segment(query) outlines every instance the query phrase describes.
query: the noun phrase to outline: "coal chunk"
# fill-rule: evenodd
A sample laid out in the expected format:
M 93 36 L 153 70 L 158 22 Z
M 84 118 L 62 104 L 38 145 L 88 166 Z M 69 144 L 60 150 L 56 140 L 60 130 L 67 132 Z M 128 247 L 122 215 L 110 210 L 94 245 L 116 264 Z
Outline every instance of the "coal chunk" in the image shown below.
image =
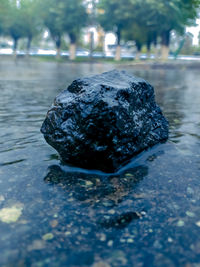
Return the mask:
M 41 129 L 48 144 L 56 149 L 65 163 L 80 167 L 87 169 L 96 169 L 108 172 L 114 172 L 134 156 L 142 151 L 151 147 L 160 142 L 164 142 L 168 137 L 168 123 L 155 101 L 154 90 L 152 86 L 143 79 L 135 77 L 124 71 L 113 70 L 102 74 L 75 80 L 70 86 L 56 97 L 54 103 L 48 112 Z

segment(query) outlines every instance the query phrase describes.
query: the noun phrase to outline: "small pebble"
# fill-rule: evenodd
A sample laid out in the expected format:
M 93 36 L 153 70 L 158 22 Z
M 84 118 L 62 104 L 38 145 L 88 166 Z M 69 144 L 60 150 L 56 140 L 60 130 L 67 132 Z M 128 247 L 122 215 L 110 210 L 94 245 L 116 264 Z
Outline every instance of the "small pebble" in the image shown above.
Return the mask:
M 29 251 L 36 250 L 40 250 L 45 248 L 45 242 L 42 240 L 35 240 L 31 243 L 33 244 L 28 245 L 27 250 Z
M 42 238 L 43 240 L 48 241 L 46 240 L 51 240 L 55 237 L 54 236 L 52 233 L 48 233 L 42 236 Z
M 174 209 L 178 210 L 179 208 L 180 210 L 180 206 L 176 205 L 178 204 L 173 204 Z
M 200 226 L 200 221 L 199 221 L 195 223 L 199 228 Z
M 128 238 L 127 241 L 127 243 L 134 243 L 134 240 L 132 238 Z
M 133 177 L 133 174 L 129 173 L 126 173 L 125 176 L 128 177 Z
M 55 228 L 58 224 L 58 221 L 57 220 L 54 220 L 50 221 L 50 223 L 51 227 Z
M 100 242 L 101 240 L 102 242 L 106 241 L 106 235 L 102 233 L 100 236 L 99 240 L 100 238 Z
M 112 209 L 108 211 L 108 213 L 113 215 L 114 213 L 115 215 L 115 211 L 116 210 Z
M 109 240 L 107 244 L 110 248 L 111 247 L 113 246 L 113 241 L 111 240 Z
M 91 181 L 87 180 L 85 182 L 86 187 L 87 186 L 92 186 L 93 184 Z
M 194 194 L 194 190 L 190 187 L 187 187 L 187 193 L 190 194 Z
M 70 231 L 66 231 L 65 234 L 67 236 L 71 235 L 71 232 Z
M 103 204 L 103 206 L 108 207 L 114 206 L 113 205 L 113 203 L 108 201 L 104 201 Z
M 193 212 L 187 211 L 186 210 L 186 215 L 189 217 L 195 217 L 195 214 Z
M 153 245 L 156 249 L 162 249 L 162 247 L 161 243 L 157 240 L 156 240 Z
M 178 228 L 179 227 L 183 227 L 185 223 L 184 222 L 183 220 L 179 220 L 177 223 Z

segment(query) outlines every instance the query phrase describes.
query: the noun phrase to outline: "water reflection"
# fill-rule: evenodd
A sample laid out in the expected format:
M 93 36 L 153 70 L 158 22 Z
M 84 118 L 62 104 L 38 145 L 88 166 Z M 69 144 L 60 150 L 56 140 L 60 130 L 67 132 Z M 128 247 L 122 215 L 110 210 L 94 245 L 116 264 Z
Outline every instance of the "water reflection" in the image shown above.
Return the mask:
M 70 197 L 71 205 L 72 206 L 76 207 L 76 201 L 79 201 L 92 211 L 89 216 L 91 222 L 93 222 L 103 228 L 124 228 L 134 220 L 142 218 L 142 210 L 138 211 L 134 210 L 134 191 L 137 185 L 148 173 L 148 167 L 141 165 L 132 168 L 127 171 L 123 172 L 119 175 L 110 175 L 104 176 L 95 174 L 90 171 L 86 173 L 65 171 L 61 169 L 61 167 L 57 165 L 53 165 L 48 168 L 48 172 L 44 179 L 44 181 L 50 185 L 55 185 L 63 189 L 68 200 Z M 126 206 L 126 208 L 120 209 L 123 201 L 128 199 L 130 200 Z
M 72 192 L 72 196 L 77 200 L 99 206 L 102 202 L 107 201 L 110 203 L 109 206 L 114 206 L 123 201 L 123 200 L 137 185 L 148 173 L 148 166 L 138 166 L 131 169 L 119 175 L 99 176 L 89 172 L 88 173 L 68 172 L 63 171 L 60 166 L 56 165 L 48 167 L 48 173 L 43 180 L 50 185 L 57 185 L 63 189 L 67 194 Z

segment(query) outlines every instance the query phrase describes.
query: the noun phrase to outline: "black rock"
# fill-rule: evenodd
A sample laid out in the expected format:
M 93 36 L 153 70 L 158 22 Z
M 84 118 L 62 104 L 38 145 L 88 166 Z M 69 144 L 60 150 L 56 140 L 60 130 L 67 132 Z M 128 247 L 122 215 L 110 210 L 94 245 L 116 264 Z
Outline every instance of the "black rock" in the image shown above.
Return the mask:
M 124 71 L 119 71 L 115 70 L 99 75 L 75 80 L 69 87 L 58 95 L 55 100 L 53 105 L 48 112 L 41 129 L 47 142 L 57 150 L 65 163 L 88 169 L 98 169 L 107 172 L 112 172 L 118 169 L 129 160 L 140 152 L 160 142 L 167 140 L 168 136 L 168 123 L 163 115 L 159 106 L 155 103 L 154 90 L 152 86 L 144 80 L 133 76 Z

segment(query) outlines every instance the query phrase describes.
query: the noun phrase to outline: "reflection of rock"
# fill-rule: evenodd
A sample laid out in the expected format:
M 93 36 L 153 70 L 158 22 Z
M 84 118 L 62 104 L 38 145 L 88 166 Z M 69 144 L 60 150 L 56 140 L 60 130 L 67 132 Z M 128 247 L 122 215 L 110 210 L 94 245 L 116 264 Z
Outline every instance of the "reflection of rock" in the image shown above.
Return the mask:
M 146 166 L 142 165 L 130 168 L 120 174 L 103 176 L 95 174 L 91 172 L 86 173 L 65 171 L 56 165 L 53 165 L 48 168 L 48 172 L 44 180 L 44 181 L 50 185 L 56 185 L 63 190 L 64 190 L 65 194 L 66 203 L 69 203 L 70 207 L 77 209 L 77 204 L 88 208 L 88 215 L 93 222 L 103 228 L 123 228 L 129 225 L 132 221 L 142 217 L 141 212 L 145 209 L 142 207 L 136 208 L 134 201 L 138 203 L 143 196 L 135 194 L 136 185 L 148 174 L 148 169 Z
M 80 79 L 75 81 L 64 91 L 60 95 L 56 97 L 54 104 L 49 111 L 41 129 L 47 142 L 55 148 L 59 153 L 64 162 L 85 168 L 94 169 L 99 169 L 107 172 L 111 172 L 117 169 L 128 160 L 143 150 L 158 143 L 167 139 L 168 135 L 168 123 L 162 114 L 160 109 L 155 102 L 154 95 L 154 90 L 152 86 L 142 79 L 134 77 L 123 71 L 113 71 L 88 78 Z
M 97 200 L 105 203 L 106 200 L 107 206 L 111 206 L 118 203 L 122 201 L 124 197 L 128 195 L 141 180 L 148 174 L 148 168 L 142 165 L 134 167 L 125 172 L 118 175 L 104 176 L 95 175 L 91 173 L 70 172 L 66 172 L 62 170 L 59 166 L 53 165 L 48 168 L 48 173 L 44 179 L 46 183 L 52 184 L 56 184 L 61 187 L 68 192 L 73 193 L 74 198 L 80 201 L 84 201 L 88 203 L 93 203 Z

